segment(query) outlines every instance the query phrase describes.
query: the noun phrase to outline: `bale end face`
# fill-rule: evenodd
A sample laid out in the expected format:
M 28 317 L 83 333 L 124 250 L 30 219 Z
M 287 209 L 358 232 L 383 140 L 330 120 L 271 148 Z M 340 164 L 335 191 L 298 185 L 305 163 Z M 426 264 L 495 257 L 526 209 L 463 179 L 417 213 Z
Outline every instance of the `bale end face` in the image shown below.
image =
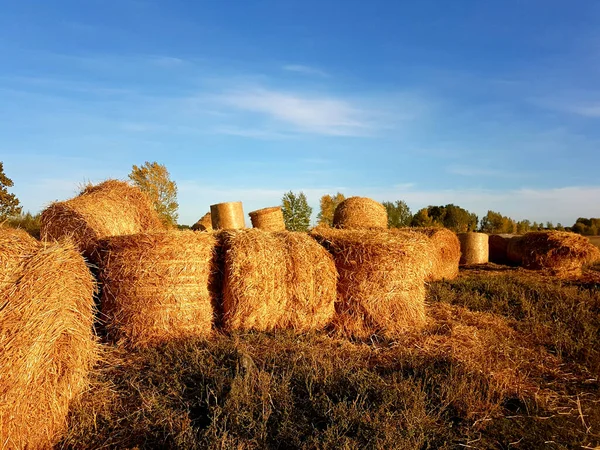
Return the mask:
M 285 223 L 281 207 L 270 207 L 250 212 L 249 214 L 253 227 L 259 229 L 266 231 L 285 231 Z
M 215 230 L 228 230 L 245 229 L 245 221 L 242 202 L 230 202 L 215 204 L 210 206 L 211 211 L 212 228 Z
M 484 233 L 469 232 L 465 233 L 459 233 L 458 236 L 460 243 L 462 256 L 461 254 L 460 265 L 485 264 L 489 262 L 489 238 L 487 234 Z

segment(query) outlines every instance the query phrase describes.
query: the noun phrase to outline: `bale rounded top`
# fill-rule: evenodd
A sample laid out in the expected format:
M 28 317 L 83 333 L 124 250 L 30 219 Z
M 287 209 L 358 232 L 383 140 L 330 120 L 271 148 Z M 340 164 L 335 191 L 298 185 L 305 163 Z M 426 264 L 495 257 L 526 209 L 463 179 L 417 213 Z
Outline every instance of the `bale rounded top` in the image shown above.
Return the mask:
M 54 203 L 43 211 L 41 217 L 41 236 L 43 240 L 55 240 L 68 235 L 72 236 L 80 249 L 87 254 L 92 252 L 98 239 L 112 236 L 138 233 L 144 231 L 153 231 L 165 229 L 150 200 L 142 191 L 126 182 L 117 180 L 107 180 L 97 185 L 86 187 L 78 196 L 66 201 Z
M 278 207 L 269 207 L 253 211 L 249 213 L 253 227 L 267 231 L 286 231 L 285 223 L 281 207 L 277 206 Z
M 388 227 L 388 217 L 386 208 L 380 203 L 372 199 L 364 197 L 350 197 L 339 204 L 336 208 L 334 213 L 333 224 L 334 228 L 353 229 L 384 229 Z
M 212 217 L 210 212 L 208 212 L 197 221 L 191 228 L 192 230 L 197 231 L 210 231 L 213 229 L 212 224 Z

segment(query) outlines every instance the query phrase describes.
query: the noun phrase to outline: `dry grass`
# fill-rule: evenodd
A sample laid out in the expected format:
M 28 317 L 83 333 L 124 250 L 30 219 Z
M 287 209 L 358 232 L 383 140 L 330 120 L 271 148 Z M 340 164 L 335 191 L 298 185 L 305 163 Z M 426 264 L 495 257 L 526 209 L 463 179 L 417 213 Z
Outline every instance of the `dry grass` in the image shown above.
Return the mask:
M 460 242 L 461 252 L 460 265 L 484 264 L 489 262 L 489 239 L 488 234 L 472 232 L 465 233 L 459 233 L 458 238 Z
M 192 230 L 197 231 L 211 231 L 213 230 L 212 225 L 212 221 L 211 214 L 212 213 L 208 212 L 197 221 L 191 228 Z
M 212 233 L 196 233 L 192 231 L 171 231 L 158 233 L 143 233 L 135 235 L 114 237 L 101 241 L 98 256 L 100 270 L 99 279 L 102 284 L 101 312 L 110 338 L 131 348 L 148 346 L 171 340 L 210 335 L 212 327 L 215 296 L 213 292 L 216 272 L 215 259 L 216 239 Z
M 368 230 L 340 230 L 324 227 L 316 227 L 311 234 L 314 238 L 328 249 L 333 256 L 339 274 L 338 295 L 334 325 L 343 334 L 359 337 L 367 337 L 377 333 L 386 336 L 393 336 L 407 328 L 418 327 L 425 322 L 425 278 L 431 274 L 433 263 L 431 257 L 431 242 L 420 233 L 408 232 L 395 232 Z
M 429 281 L 436 281 L 445 279 L 450 280 L 456 278 L 459 272 L 459 263 L 461 255 L 460 243 L 456 234 L 452 231 L 446 228 L 440 227 L 415 227 L 413 228 L 403 228 L 399 231 L 413 231 L 421 233 L 429 237 L 434 247 L 435 254 L 432 256 L 433 266 L 431 275 L 426 279 Z
M 65 242 L 39 245 L 13 233 L 0 230 L 0 257 L 4 269 L 10 270 L 11 274 L 4 273 L 3 279 L 10 281 L 1 288 L 0 311 L 0 418 L 0 445 L 3 449 L 48 448 L 58 439 L 65 426 L 70 401 L 86 388 L 88 372 L 96 361 L 98 349 L 93 332 L 93 298 L 95 283 L 85 262 L 72 243 Z
M 300 332 L 324 327 L 333 319 L 337 273 L 331 256 L 305 233 L 291 232 L 267 232 L 259 230 L 220 233 L 224 263 L 223 292 L 223 326 L 227 331 L 252 329 L 260 331 L 289 328 Z
M 17 280 L 21 272 L 20 268 L 25 261 L 40 248 L 40 243 L 23 230 L 0 225 L 0 295 L 6 290 L 13 287 L 13 283 Z
M 211 205 L 210 207 L 211 211 L 212 227 L 215 230 L 226 230 L 245 229 L 245 218 L 244 216 L 242 202 L 227 202 Z
M 281 207 L 270 207 L 250 212 L 249 214 L 253 227 L 267 231 L 285 231 L 285 223 Z
M 53 203 L 41 213 L 41 239 L 48 241 L 55 240 L 65 236 L 71 237 L 82 252 L 88 257 L 94 250 L 98 240 L 106 237 L 139 233 L 160 230 L 164 228 L 150 201 L 143 192 L 125 182 L 114 180 L 108 180 L 95 186 L 86 187 L 76 198 L 62 202 Z
M 388 220 L 387 211 L 383 205 L 369 198 L 359 197 L 350 197 L 339 204 L 336 208 L 334 213 L 333 224 L 334 228 L 351 229 L 387 229 L 388 225 Z
M 508 246 L 508 253 L 509 259 L 527 269 L 536 270 L 545 270 L 555 275 L 561 276 L 578 275 L 584 265 L 593 263 L 600 260 L 600 250 L 591 244 L 589 240 L 585 237 L 574 233 L 554 231 L 546 232 L 532 232 L 511 239 Z

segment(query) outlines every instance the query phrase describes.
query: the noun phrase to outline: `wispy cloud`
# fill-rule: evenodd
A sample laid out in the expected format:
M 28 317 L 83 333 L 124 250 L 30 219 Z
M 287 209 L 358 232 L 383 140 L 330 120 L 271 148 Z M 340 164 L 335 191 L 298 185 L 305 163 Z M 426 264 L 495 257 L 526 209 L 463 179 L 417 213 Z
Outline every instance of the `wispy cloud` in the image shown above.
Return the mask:
M 305 65 L 292 64 L 290 65 L 286 65 L 281 68 L 286 71 L 294 72 L 306 75 L 324 77 L 329 77 L 328 73 L 320 69 Z
M 220 99 L 224 104 L 240 110 L 258 113 L 267 117 L 292 126 L 297 130 L 316 134 L 336 136 L 363 136 L 371 134 L 374 129 L 374 125 L 369 119 L 367 111 L 344 100 L 323 96 L 311 96 L 258 88 L 245 91 L 234 91 L 224 95 Z

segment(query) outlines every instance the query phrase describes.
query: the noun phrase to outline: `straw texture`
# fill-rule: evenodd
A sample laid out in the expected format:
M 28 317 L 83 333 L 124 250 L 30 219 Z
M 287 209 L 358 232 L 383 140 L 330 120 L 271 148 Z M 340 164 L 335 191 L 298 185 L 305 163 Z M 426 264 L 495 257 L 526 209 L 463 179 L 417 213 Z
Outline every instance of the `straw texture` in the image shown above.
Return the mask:
M 191 228 L 192 230 L 197 231 L 213 231 L 211 214 L 212 213 L 208 212 L 194 224 Z
M 211 205 L 211 210 L 212 226 L 214 230 L 226 230 L 245 229 L 245 218 L 244 216 L 242 202 L 225 202 L 227 203 L 222 203 Z
M 106 237 L 138 233 L 144 231 L 156 231 L 164 228 L 150 201 L 143 192 L 125 182 L 114 180 L 108 180 L 95 186 L 88 187 L 76 197 L 68 201 L 54 203 L 43 211 L 41 217 L 41 239 L 48 241 L 55 240 L 65 236 L 70 236 L 82 252 L 88 257 L 95 249 L 98 240 Z
M 277 329 L 292 329 L 299 332 L 322 328 L 329 324 L 334 314 L 337 274 L 332 257 L 320 246 L 305 233 L 291 232 L 268 232 L 253 229 L 242 231 L 220 233 L 220 239 L 222 243 L 224 263 L 223 296 L 223 327 L 227 330 L 250 329 L 262 331 Z
M 328 249 L 333 256 L 339 274 L 338 287 L 338 297 L 334 327 L 343 334 L 358 337 L 366 337 L 375 334 L 393 337 L 407 329 L 422 326 L 425 322 L 425 280 L 432 272 L 431 249 L 431 242 L 421 234 L 413 232 L 396 232 L 365 230 L 340 230 L 321 226 L 314 229 L 311 234 L 314 238 Z
M 281 207 L 270 207 L 250 212 L 249 214 L 253 227 L 259 229 L 266 231 L 283 231 L 286 229 L 283 215 Z
M 586 237 L 574 233 L 555 231 L 529 232 L 522 236 L 512 238 L 508 245 L 508 255 L 511 261 L 522 266 L 527 269 L 538 270 L 546 270 L 557 275 L 576 275 L 580 273 L 582 266 L 600 260 L 600 250 L 591 244 Z
M 339 204 L 334 211 L 333 225 L 335 228 L 350 229 L 387 229 L 388 225 L 388 220 L 387 211 L 383 205 L 369 198 L 359 197 L 350 197 Z
M 472 232 L 468 232 L 466 233 L 459 233 L 458 236 L 460 242 L 461 252 L 460 264 L 462 265 L 481 264 L 489 263 L 489 239 L 488 234 Z
M 12 281 L 1 288 L 0 300 L 0 445 L 2 449 L 50 448 L 59 438 L 66 425 L 69 402 L 86 388 L 88 373 L 98 357 L 98 347 L 93 334 L 93 298 L 95 283 L 85 262 L 73 244 L 64 242 L 31 246 L 31 242 L 16 242 L 14 235 L 7 239 L 16 244 L 11 248 L 7 244 L 6 233 L 0 229 L 0 257 L 4 268 L 10 267 L 11 275 L 2 277 Z
M 99 277 L 102 285 L 101 311 L 104 317 L 109 338 L 129 348 L 141 348 L 176 339 L 210 335 L 213 319 L 213 284 L 216 270 L 214 261 L 216 239 L 212 233 L 198 233 L 191 231 L 173 231 L 157 233 L 141 233 L 136 235 L 113 237 L 101 242 L 99 251 L 100 269 Z
M 461 251 L 459 239 L 455 233 L 447 228 L 439 227 L 417 227 L 413 228 L 403 228 L 399 231 L 413 231 L 423 234 L 429 238 L 433 244 L 434 250 L 432 257 L 433 266 L 431 275 L 427 279 L 427 281 L 447 280 L 451 280 L 457 277 L 459 272 L 459 263 L 461 255 Z

